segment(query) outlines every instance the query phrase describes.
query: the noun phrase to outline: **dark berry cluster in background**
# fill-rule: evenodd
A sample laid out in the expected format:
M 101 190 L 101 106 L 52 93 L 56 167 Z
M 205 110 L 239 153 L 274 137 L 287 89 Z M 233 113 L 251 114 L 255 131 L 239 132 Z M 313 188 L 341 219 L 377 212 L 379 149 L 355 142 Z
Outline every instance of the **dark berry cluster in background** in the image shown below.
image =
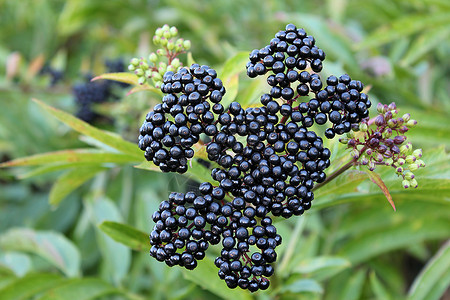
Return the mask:
M 83 83 L 80 83 L 73 86 L 72 91 L 75 98 L 75 102 L 78 108 L 76 115 L 79 118 L 89 123 L 93 123 L 101 117 L 101 115 L 95 112 L 92 105 L 116 100 L 119 98 L 114 92 L 114 87 L 117 86 L 121 88 L 125 88 L 129 86 L 128 84 L 107 80 L 95 81 L 91 81 L 93 77 L 90 75 L 86 75 Z M 105 60 L 105 66 L 108 73 L 124 72 L 126 68 L 123 59 L 118 59 L 116 60 Z
M 324 82 L 316 72 L 321 72 L 325 53 L 315 45 L 315 39 L 302 30 L 289 23 L 284 31 L 279 31 L 266 47 L 251 52 L 246 74 L 251 78 L 269 73 L 267 81 L 271 88 L 269 92 L 262 94 L 259 107 L 244 108 L 236 101 L 225 107 L 220 102 L 226 91 L 215 71 L 207 66 L 194 65 L 164 75 L 161 89 L 165 94 L 162 104 L 158 104 L 148 115 L 140 130 L 139 146 L 145 153 L 146 159 L 156 164 L 162 171 L 185 173 L 188 168 L 188 160 L 194 156 L 193 144 L 204 143 L 208 158 L 214 167 L 211 171 L 212 183 L 204 182 L 199 185 L 199 193 L 172 193 L 167 201 L 163 201 L 153 216 L 155 227 L 150 236 L 152 256 L 170 266 L 178 265 L 193 270 L 197 265 L 197 261 L 203 259 L 209 245 L 221 244 L 222 249 L 215 261 L 219 276 L 231 288 L 248 289 L 252 292 L 269 288 L 269 278 L 274 272 L 273 264 L 277 258 L 276 247 L 283 242 L 273 222 L 273 217 L 281 216 L 287 218 L 300 215 L 310 208 L 314 199 L 313 188 L 316 183 L 324 182 L 326 178 L 325 170 L 330 164 L 330 150 L 324 147 L 323 139 L 310 129 L 313 124 L 323 125 L 331 123 L 324 136 L 330 138 L 359 128 L 359 123 L 368 116 L 368 109 L 371 104 L 366 94 L 362 93 L 362 82 L 353 80 L 347 75 L 328 77 Z M 201 136 L 208 136 L 208 142 L 203 142 Z

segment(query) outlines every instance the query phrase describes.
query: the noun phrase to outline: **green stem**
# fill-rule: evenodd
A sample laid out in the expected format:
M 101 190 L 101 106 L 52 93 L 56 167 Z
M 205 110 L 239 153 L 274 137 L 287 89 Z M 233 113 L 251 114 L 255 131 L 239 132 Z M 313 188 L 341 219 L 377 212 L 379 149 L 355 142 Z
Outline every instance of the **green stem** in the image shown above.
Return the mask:
M 325 181 L 321 183 L 319 183 L 313 187 L 312 191 L 314 191 L 318 189 L 327 184 L 343 173 L 347 170 L 349 169 L 357 163 L 358 159 L 352 158 L 352 159 L 335 171 L 328 176 L 327 177 Z M 368 149 L 365 145 L 359 152 L 359 157 Z

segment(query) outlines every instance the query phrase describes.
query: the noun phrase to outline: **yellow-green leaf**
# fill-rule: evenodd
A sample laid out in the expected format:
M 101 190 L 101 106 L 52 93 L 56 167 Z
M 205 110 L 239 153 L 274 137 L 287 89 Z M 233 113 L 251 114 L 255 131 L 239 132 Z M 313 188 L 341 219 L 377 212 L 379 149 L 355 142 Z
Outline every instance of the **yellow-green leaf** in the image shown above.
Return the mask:
M 102 167 L 96 166 L 90 166 L 86 167 L 81 167 L 75 168 L 60 176 L 53 186 L 50 192 L 49 199 L 49 203 L 52 205 L 57 205 L 68 195 L 74 190 L 101 171 L 107 169 Z
M 90 81 L 94 81 L 104 79 L 116 81 L 126 83 L 132 85 L 138 85 L 138 77 L 134 74 L 126 72 L 122 72 L 118 73 L 105 73 L 95 77 Z
M 5 162 L 0 164 L 0 168 L 3 167 L 28 166 L 50 164 L 63 162 L 72 164 L 75 163 L 90 163 L 94 164 L 109 163 L 130 163 L 142 160 L 134 158 L 136 157 L 128 154 L 112 153 L 97 150 L 87 149 L 74 149 L 72 150 L 64 150 L 34 155 Z
M 126 141 L 121 137 L 114 133 L 102 130 L 99 129 L 79 119 L 68 113 L 55 108 L 50 106 L 39 100 L 33 98 L 33 101 L 59 120 L 67 125 L 76 131 L 80 133 L 93 138 L 121 152 L 137 157 L 141 159 L 142 155 L 140 150 L 136 144 Z
M 150 247 L 148 234 L 141 231 L 128 225 L 116 222 L 109 221 L 105 221 L 98 226 L 104 233 L 116 241 L 125 245 L 135 250 L 140 251 L 148 251 Z

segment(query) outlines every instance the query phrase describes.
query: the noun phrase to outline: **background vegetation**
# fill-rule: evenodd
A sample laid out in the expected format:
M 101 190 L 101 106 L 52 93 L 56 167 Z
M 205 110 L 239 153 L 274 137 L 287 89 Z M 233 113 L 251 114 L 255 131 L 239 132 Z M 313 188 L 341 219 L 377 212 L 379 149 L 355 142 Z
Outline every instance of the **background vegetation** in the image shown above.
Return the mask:
M 56 151 L 60 152 L 15 161 L 14 168 L 0 168 L 0 299 L 230 299 L 449 299 L 450 269 L 450 170 L 449 165 L 450 131 L 449 70 L 450 2 L 443 0 L 400 0 L 244 1 L 218 0 L 214 1 L 136 0 L 130 1 L 52 0 L 22 1 L 0 0 L 0 160 L 4 162 L 31 155 Z M 196 172 L 181 176 L 134 168 L 145 159 L 135 144 L 142 118 L 160 98 L 155 94 L 142 92 L 125 97 L 125 90 L 117 90 L 121 100 L 95 106 L 104 116 L 94 126 L 116 133 L 110 134 L 85 125 L 63 112 L 76 113 L 71 87 L 89 73 L 97 75 L 105 72 L 104 60 L 149 55 L 153 30 L 166 23 L 177 26 L 182 37 L 191 40 L 194 59 L 220 70 L 236 91 L 238 100 L 250 104 L 257 101 L 260 85 L 252 83 L 242 75 L 247 53 L 266 44 L 275 33 L 289 22 L 305 28 L 326 52 L 324 75 L 347 73 L 371 86 L 369 95 L 374 103 L 395 101 L 401 113 L 409 112 L 420 124 L 408 134 L 415 147 L 422 148 L 427 167 L 417 172 L 419 188 L 406 191 L 391 170 L 377 169 L 390 190 L 397 207 L 394 213 L 377 186 L 355 171 L 349 171 L 317 192 L 313 208 L 301 217 L 276 221 L 283 240 L 271 289 L 251 295 L 246 291 L 227 289 L 225 283 L 216 278 L 216 269 L 207 258 L 194 272 L 171 269 L 149 257 L 146 236 L 153 226 L 150 216 L 160 201 L 166 198 L 169 192 L 190 189 L 202 173 Z M 50 87 L 50 76 L 39 76 L 39 70 L 44 63 L 64 72 L 64 80 Z M 327 145 L 336 156 L 329 173 L 348 157 L 343 147 L 333 140 Z

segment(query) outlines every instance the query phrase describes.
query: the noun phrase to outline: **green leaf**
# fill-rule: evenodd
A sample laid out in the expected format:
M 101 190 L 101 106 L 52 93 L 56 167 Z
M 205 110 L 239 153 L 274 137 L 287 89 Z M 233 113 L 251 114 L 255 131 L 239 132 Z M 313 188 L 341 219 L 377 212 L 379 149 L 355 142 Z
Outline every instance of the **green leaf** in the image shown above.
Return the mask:
M 110 237 L 116 241 L 125 245 L 135 250 L 140 251 L 148 251 L 150 247 L 148 234 L 141 231 L 125 224 L 114 222 L 109 221 L 105 221 L 99 225 L 99 228 Z
M 426 265 L 414 281 L 408 293 L 408 300 L 426 300 L 441 299 L 450 284 L 450 241 L 447 241 L 434 256 L 431 260 L 428 261 Z
M 121 152 L 126 153 L 137 158 L 141 160 L 142 154 L 140 149 L 133 143 L 126 141 L 115 133 L 104 131 L 92 126 L 85 122 L 75 117 L 70 114 L 60 110 L 52 107 L 37 99 L 33 99 L 33 101 L 59 120 L 67 125 L 76 131 L 80 133 L 93 138 Z
M 49 200 L 50 205 L 58 205 L 64 198 L 81 185 L 88 180 L 94 176 L 99 172 L 105 170 L 106 168 L 95 166 L 90 166 L 88 167 L 81 167 L 75 168 L 62 175 L 58 179 L 52 187 L 50 191 Z
M 89 163 L 93 164 L 110 163 L 129 163 L 141 161 L 142 158 L 137 159 L 137 157 L 127 154 L 104 152 L 104 151 L 89 149 L 72 149 L 70 150 L 64 150 L 34 155 L 5 162 L 0 164 L 0 167 L 5 167 L 28 166 L 48 164 L 59 163 L 63 162 L 71 164 L 76 163 Z
M 384 253 L 397 249 L 407 247 L 411 244 L 419 243 L 428 240 L 447 238 L 449 233 L 450 220 L 436 219 L 431 222 L 420 218 L 414 221 L 404 222 L 385 228 L 383 227 L 377 230 L 364 232 L 362 235 L 352 236 L 352 239 L 344 245 L 338 253 L 338 255 L 348 258 L 352 264 L 357 264 Z
M 157 89 L 154 87 L 146 83 L 146 84 L 139 85 L 135 86 L 130 90 L 127 92 L 126 96 L 128 96 L 135 93 L 143 91 L 148 91 L 153 92 L 157 94 L 162 95 L 162 94 L 161 90 Z
M 311 279 L 301 279 L 289 284 L 284 284 L 279 292 L 284 293 L 284 292 L 299 293 L 309 292 L 316 293 L 323 293 L 323 289 L 319 283 L 315 280 Z
M 245 66 L 248 59 L 248 52 L 239 52 L 237 53 L 226 61 L 221 72 L 220 72 L 218 77 L 221 78 L 222 82 L 226 89 L 226 92 L 221 102 L 225 107 L 229 104 L 235 99 L 238 92 L 239 86 L 239 74 L 246 70 Z
M 424 14 L 407 15 L 392 22 L 380 28 L 370 35 L 359 44 L 358 48 L 378 47 L 379 46 L 393 41 L 399 38 L 403 38 L 426 29 L 435 28 L 439 26 L 446 27 L 450 22 L 450 13 L 445 11 L 432 14 L 422 15 Z
M 326 299 L 329 300 L 339 299 L 352 300 L 356 300 L 361 299 L 362 291 L 364 286 L 366 275 L 366 270 L 362 269 L 348 271 L 344 274 L 348 276 L 337 276 L 332 278 L 332 280 L 328 286 L 326 292 Z
M 12 282 L 0 290 L 1 300 L 14 300 L 29 299 L 34 296 L 41 292 L 58 285 L 68 280 L 58 275 L 54 274 L 37 273 L 39 274 L 30 274 L 22 278 L 20 278 Z
M 14 272 L 17 276 L 21 277 L 25 275 L 31 268 L 31 260 L 28 255 L 22 254 L 24 253 L 12 252 L 5 252 L 7 253 L 2 253 L 0 256 L 0 265 L 6 266 L 8 268 Z
M 330 277 L 343 270 L 351 266 L 350 262 L 346 259 L 340 257 L 330 256 L 320 256 L 318 257 L 308 258 L 301 261 L 299 265 L 295 267 L 293 271 L 296 273 L 306 274 L 310 274 L 315 279 L 319 280 L 323 280 Z
M 411 46 L 409 48 L 407 53 L 403 57 L 399 63 L 406 66 L 415 62 L 434 48 L 442 44 L 442 41 L 447 40 L 450 35 L 450 27 L 439 27 L 429 32 L 423 33 L 419 38 L 415 39 Z
M 210 258 L 206 257 L 204 260 L 199 262 L 197 268 L 191 271 L 183 269 L 183 273 L 185 278 L 191 281 L 212 293 L 224 299 L 244 300 L 248 299 L 248 300 L 252 299 L 249 292 L 235 289 L 229 289 L 225 283 L 217 275 L 218 269 Z
M 102 296 L 120 292 L 118 290 L 109 284 L 99 279 L 95 278 L 86 278 L 84 279 L 75 279 L 68 281 L 61 285 L 50 289 L 45 292 L 42 296 L 36 299 L 43 300 L 65 300 L 69 299 L 86 300 L 95 299 Z
M 383 193 L 386 197 L 388 201 L 391 205 L 393 208 L 395 212 L 396 210 L 396 208 L 391 195 L 386 185 L 379 175 L 375 172 L 371 171 L 366 171 L 365 173 L 367 174 L 371 181 L 377 185 L 382 191 Z
M 138 78 L 135 74 L 127 72 L 122 72 L 118 73 L 105 73 L 95 77 L 90 81 L 103 80 L 111 80 L 119 82 L 126 83 L 132 85 L 138 85 Z
M 123 222 L 123 219 L 115 203 L 108 198 L 100 196 L 101 197 L 90 197 L 85 202 L 92 224 L 96 227 L 97 239 L 101 254 L 103 258 L 102 271 L 103 278 L 117 285 L 127 276 L 131 262 L 131 250 L 122 244 L 117 242 L 100 230 L 98 226 L 105 221 Z
M 0 248 L 9 251 L 22 251 L 35 254 L 41 257 L 59 269 L 65 274 L 70 277 L 78 276 L 80 272 L 80 255 L 77 249 L 69 239 L 59 233 L 48 231 L 36 231 L 31 229 L 21 228 L 14 228 L 0 235 Z
M 377 299 L 381 299 L 386 300 L 392 299 L 386 289 L 377 277 L 375 273 L 376 272 L 371 272 L 370 277 L 370 281 L 372 290 Z

